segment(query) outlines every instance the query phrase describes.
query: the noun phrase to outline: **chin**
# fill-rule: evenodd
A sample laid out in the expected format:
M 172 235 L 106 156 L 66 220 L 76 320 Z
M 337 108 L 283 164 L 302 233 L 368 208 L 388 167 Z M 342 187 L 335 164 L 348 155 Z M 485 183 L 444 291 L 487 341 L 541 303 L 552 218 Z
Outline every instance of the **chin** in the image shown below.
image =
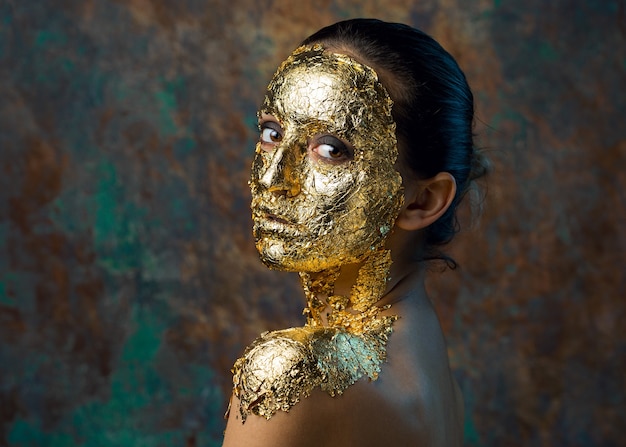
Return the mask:
M 265 240 L 256 244 L 261 261 L 268 267 L 275 270 L 294 272 L 316 272 L 337 266 L 337 264 L 323 258 L 317 257 L 313 257 L 307 254 L 303 254 L 296 250 L 289 250 L 290 247 L 285 247 L 285 244 L 274 242 L 269 242 Z
M 313 273 L 339 267 L 343 265 L 362 261 L 365 256 L 362 250 L 358 256 L 345 252 L 339 253 L 335 252 L 329 253 L 328 247 L 317 247 L 309 242 L 302 244 L 294 244 L 292 240 L 288 242 L 278 239 L 265 237 L 257 240 L 256 247 L 262 262 L 268 267 L 275 270 L 294 272 L 306 272 Z

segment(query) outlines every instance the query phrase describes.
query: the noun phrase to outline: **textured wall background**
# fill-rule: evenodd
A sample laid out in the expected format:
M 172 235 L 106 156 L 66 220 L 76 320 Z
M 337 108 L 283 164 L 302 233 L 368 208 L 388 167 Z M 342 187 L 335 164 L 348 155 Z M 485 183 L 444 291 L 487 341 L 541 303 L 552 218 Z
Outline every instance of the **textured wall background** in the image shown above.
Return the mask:
M 304 37 L 322 26 L 347 17 L 367 16 L 406 22 L 431 33 L 458 58 L 474 89 L 478 105 L 478 144 L 488 149 L 495 165 L 485 211 L 476 230 L 461 235 L 451 249 L 463 268 L 432 277 L 431 289 L 447 335 L 452 363 L 466 397 L 466 446 L 624 446 L 626 370 L 625 298 L 626 202 L 626 20 L 624 0 L 539 0 L 388 0 L 293 2 L 285 0 L 88 0 L 36 1 L 0 0 L 0 446 L 220 446 L 232 362 L 260 331 L 298 324 L 302 300 L 294 275 L 269 272 L 258 262 L 250 236 L 247 178 L 255 138 L 255 110 L 274 68 Z

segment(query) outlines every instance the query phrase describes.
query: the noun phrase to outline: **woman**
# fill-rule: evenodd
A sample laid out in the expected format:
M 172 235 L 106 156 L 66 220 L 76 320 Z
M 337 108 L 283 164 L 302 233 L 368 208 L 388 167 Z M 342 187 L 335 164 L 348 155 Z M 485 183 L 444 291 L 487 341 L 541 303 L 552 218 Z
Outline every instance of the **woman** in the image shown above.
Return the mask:
M 255 241 L 263 263 L 272 268 L 299 272 L 307 302 L 305 326 L 261 334 L 234 365 L 234 386 L 223 446 L 461 446 L 463 417 L 462 397 L 450 372 L 442 330 L 424 288 L 425 261 L 441 258 L 454 267 L 454 262 L 437 248 L 450 241 L 456 230 L 455 209 L 474 180 L 486 171 L 472 144 L 473 98 L 464 76 L 452 57 L 427 35 L 408 26 L 358 18 L 329 26 L 312 35 L 280 66 L 270 84 L 259 114 L 260 136 L 250 178 Z

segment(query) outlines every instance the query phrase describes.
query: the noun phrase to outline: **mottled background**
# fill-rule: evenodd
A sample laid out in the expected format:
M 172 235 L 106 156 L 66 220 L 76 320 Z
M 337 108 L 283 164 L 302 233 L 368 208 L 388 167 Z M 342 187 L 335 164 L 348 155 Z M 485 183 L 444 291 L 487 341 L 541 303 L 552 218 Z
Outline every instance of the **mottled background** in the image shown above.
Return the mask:
M 476 93 L 478 144 L 489 152 L 495 167 L 482 217 L 449 248 L 462 266 L 457 272 L 433 273 L 430 288 L 448 338 L 452 365 L 464 391 L 467 415 L 465 431 L 466 446 L 625 446 L 626 335 L 625 331 L 626 169 L 626 2 L 614 0 L 387 0 L 294 2 L 286 0 L 58 0 L 0 0 L 0 446 L 220 446 L 232 363 L 258 332 L 299 324 L 302 302 L 295 275 L 267 271 L 258 261 L 250 235 L 248 171 L 255 139 L 255 110 L 274 68 L 303 38 L 323 25 L 348 17 L 371 16 L 412 24 L 434 35 L 459 61 Z

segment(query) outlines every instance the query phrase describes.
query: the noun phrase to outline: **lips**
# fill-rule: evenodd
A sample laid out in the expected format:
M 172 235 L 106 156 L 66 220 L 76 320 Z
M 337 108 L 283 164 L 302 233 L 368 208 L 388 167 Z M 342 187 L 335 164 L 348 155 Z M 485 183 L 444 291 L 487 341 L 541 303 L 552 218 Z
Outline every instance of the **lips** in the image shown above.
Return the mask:
M 295 221 L 267 207 L 260 205 L 262 206 L 253 207 L 253 218 L 256 220 L 267 220 L 287 225 L 296 225 Z
M 271 221 L 277 222 L 277 223 L 285 225 L 294 225 L 293 223 L 281 217 L 271 213 L 266 213 L 264 217 L 265 218 Z
M 293 234 L 302 232 L 301 226 L 291 219 L 263 207 L 254 210 L 253 214 L 253 218 L 255 225 L 255 229 L 263 231 L 267 231 Z

